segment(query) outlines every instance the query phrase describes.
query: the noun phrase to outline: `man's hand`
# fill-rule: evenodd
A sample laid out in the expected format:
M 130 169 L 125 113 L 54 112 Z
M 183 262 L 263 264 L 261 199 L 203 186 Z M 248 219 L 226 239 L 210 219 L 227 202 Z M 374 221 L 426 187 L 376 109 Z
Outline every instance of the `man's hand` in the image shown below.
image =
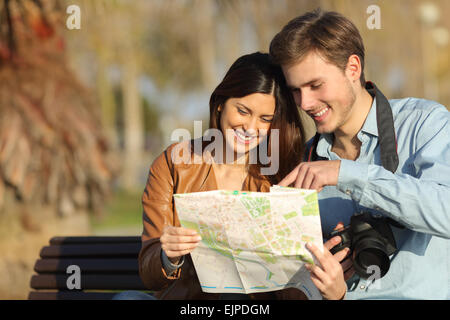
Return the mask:
M 320 192 L 324 186 L 332 186 L 337 185 L 340 166 L 340 160 L 330 160 L 328 161 L 324 161 L 302 162 L 277 185 L 283 186 L 292 186 L 296 188 L 307 189 L 314 189 Z

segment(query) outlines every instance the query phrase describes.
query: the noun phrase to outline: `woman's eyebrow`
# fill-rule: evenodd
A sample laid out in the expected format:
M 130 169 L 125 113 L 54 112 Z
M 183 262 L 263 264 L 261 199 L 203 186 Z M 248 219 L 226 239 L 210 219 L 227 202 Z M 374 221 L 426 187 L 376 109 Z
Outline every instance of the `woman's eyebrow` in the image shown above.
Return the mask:
M 241 106 L 247 110 L 248 112 L 252 113 L 252 110 L 243 104 L 239 102 L 236 102 L 237 105 Z M 273 114 L 263 114 L 265 115 L 261 115 L 261 117 L 272 117 L 275 115 Z
M 246 109 L 247 111 L 252 112 L 252 110 L 250 108 L 239 102 L 236 102 L 236 104 Z

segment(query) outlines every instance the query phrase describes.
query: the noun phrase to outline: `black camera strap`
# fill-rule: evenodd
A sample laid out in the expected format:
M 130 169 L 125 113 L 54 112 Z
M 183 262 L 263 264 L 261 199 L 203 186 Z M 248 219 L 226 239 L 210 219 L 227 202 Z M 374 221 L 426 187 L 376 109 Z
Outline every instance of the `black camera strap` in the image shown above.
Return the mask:
M 380 154 L 382 166 L 394 174 L 398 166 L 399 160 L 397 150 L 397 144 L 395 132 L 393 116 L 390 104 L 387 99 L 373 82 L 366 82 L 365 88 L 373 98 L 376 98 L 376 114 L 378 133 L 378 137 L 380 148 Z M 316 151 L 320 136 L 318 132 L 313 139 L 312 143 L 305 153 L 305 161 L 327 160 L 326 159 L 318 156 Z
M 378 132 L 378 136 L 380 147 L 380 155 L 382 166 L 394 174 L 399 164 L 399 160 L 397 150 L 397 143 L 394 124 L 393 116 L 391 107 L 387 99 L 375 85 L 374 83 L 367 81 L 365 87 L 366 89 L 372 97 L 376 98 L 376 115 Z M 316 151 L 320 136 L 318 132 L 314 138 L 312 143 L 305 153 L 305 161 L 328 160 L 325 158 L 318 156 Z M 403 226 L 391 218 L 387 218 L 390 224 L 398 228 L 404 229 L 404 226 Z

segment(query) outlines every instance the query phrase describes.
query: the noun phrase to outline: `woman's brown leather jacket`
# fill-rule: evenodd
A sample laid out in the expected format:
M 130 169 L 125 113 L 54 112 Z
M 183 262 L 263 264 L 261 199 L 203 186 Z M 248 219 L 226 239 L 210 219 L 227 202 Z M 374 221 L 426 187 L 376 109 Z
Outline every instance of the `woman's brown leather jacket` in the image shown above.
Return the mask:
M 185 256 L 185 261 L 174 276 L 168 276 L 163 268 L 161 258 L 161 244 L 159 239 L 162 234 L 165 223 L 176 226 L 180 226 L 173 199 L 173 194 L 216 190 L 217 186 L 212 165 L 205 162 L 189 164 L 180 163 L 172 160 L 172 152 L 177 144 L 173 144 L 162 153 L 152 164 L 145 189 L 142 197 L 143 211 L 143 221 L 142 246 L 139 256 L 139 270 L 141 279 L 149 290 L 154 290 L 156 299 L 219 299 L 220 294 L 206 293 L 202 292 L 190 255 Z M 303 293 L 296 289 L 286 289 L 278 291 L 264 293 L 250 294 L 251 298 L 262 299 L 290 299 L 294 298 L 305 299 Z M 244 183 L 244 190 L 268 192 L 271 184 L 266 180 L 258 179 L 247 176 Z

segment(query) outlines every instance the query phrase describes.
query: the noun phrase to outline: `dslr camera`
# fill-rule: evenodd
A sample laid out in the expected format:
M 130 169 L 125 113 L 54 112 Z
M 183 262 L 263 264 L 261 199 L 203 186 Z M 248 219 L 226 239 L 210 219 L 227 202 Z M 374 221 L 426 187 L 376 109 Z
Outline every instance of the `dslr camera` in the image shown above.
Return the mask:
M 396 243 L 390 225 L 392 224 L 397 226 L 397 223 L 391 219 L 378 215 L 373 216 L 367 212 L 352 215 L 350 224 L 342 229 L 331 232 L 329 238 L 339 235 L 342 239 L 341 243 L 332 248 L 330 251 L 333 254 L 347 247 L 351 250 L 352 254 L 353 266 L 357 274 L 362 278 L 367 279 L 373 274 L 373 270 L 371 266 L 377 266 L 380 271 L 380 277 L 382 277 L 388 272 L 390 265 L 390 261 L 389 256 L 394 253 L 397 249 Z

